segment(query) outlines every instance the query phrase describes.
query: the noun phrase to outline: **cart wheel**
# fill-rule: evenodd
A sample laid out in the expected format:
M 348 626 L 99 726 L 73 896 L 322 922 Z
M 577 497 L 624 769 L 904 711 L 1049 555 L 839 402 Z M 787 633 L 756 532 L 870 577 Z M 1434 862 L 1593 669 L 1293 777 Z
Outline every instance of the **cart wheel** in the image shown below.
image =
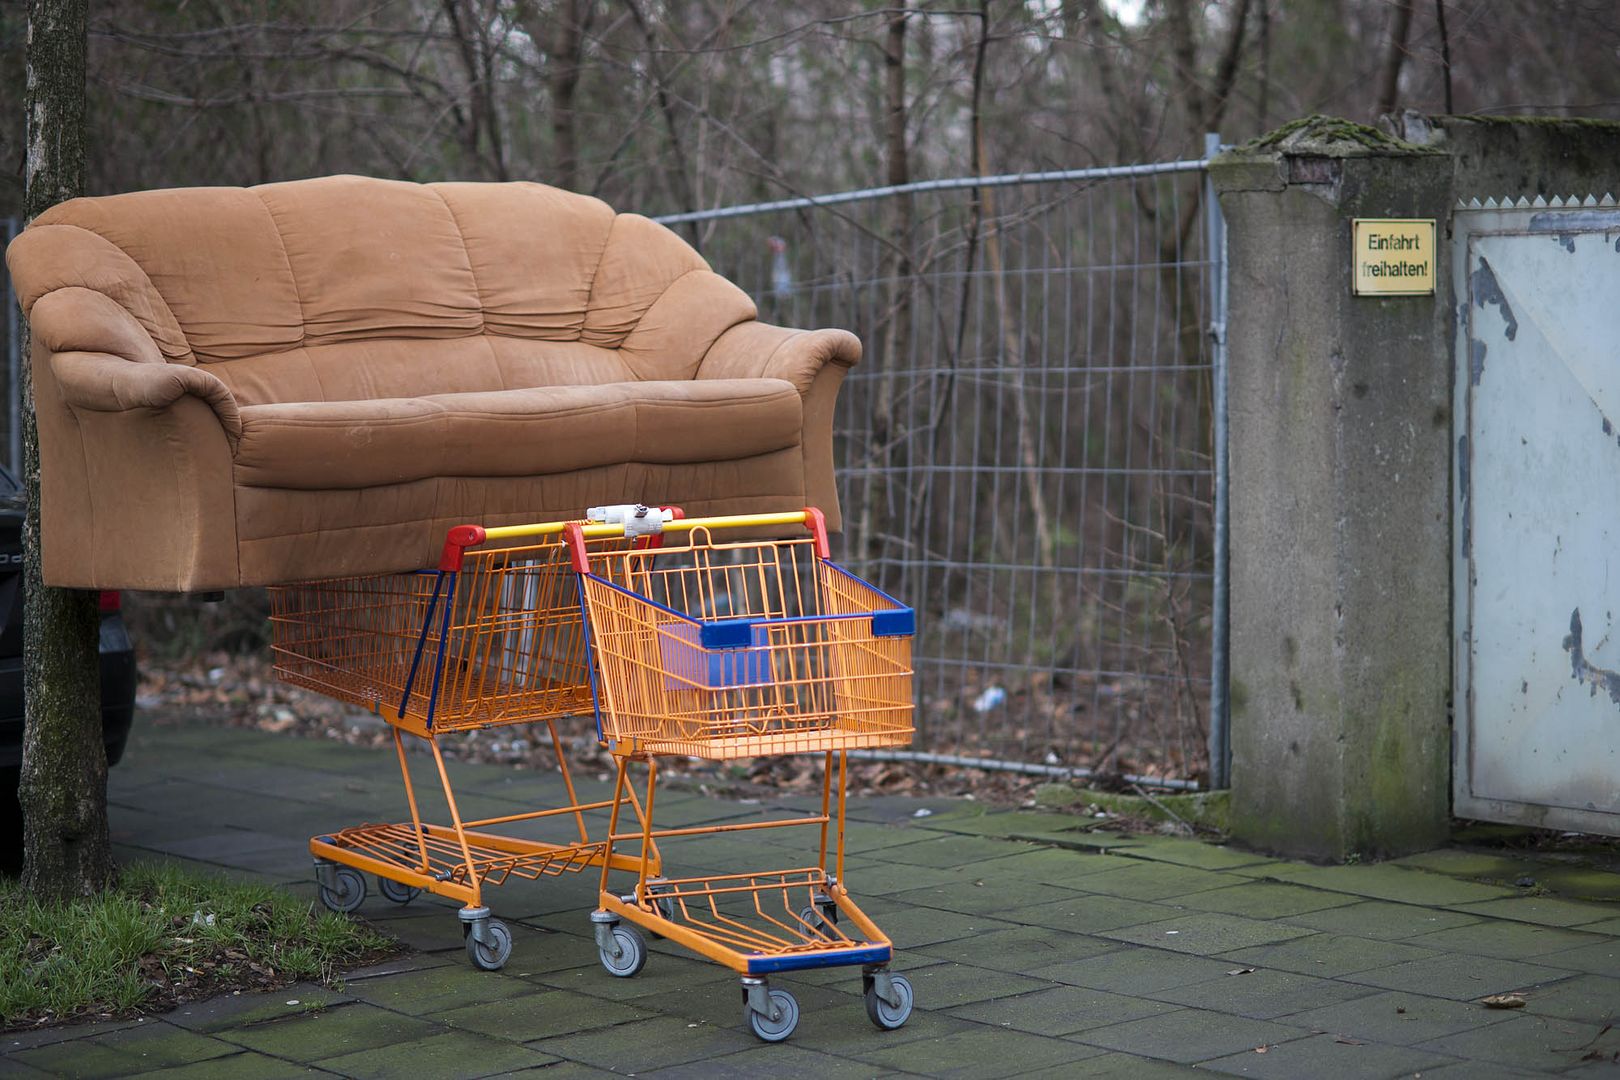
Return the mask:
M 367 891 L 365 879 L 359 872 L 351 867 L 340 866 L 335 869 L 333 876 L 336 887 L 319 886 L 319 899 L 330 911 L 346 914 L 355 911 L 364 901 Z
M 799 1006 L 792 994 L 785 990 L 772 988 L 768 993 L 769 1000 L 777 1015 L 775 1019 L 752 1009 L 745 1004 L 744 1009 L 747 1022 L 754 1034 L 764 1041 L 774 1043 L 787 1039 L 795 1029 L 799 1019 Z
M 799 918 L 814 931 L 828 931 L 838 923 L 836 905 L 819 905 L 813 904 L 807 906 L 800 911 Z
M 897 974 L 890 977 L 900 1004 L 894 1006 L 879 997 L 871 979 L 867 978 L 864 995 L 867 1014 L 874 1025 L 882 1030 L 895 1030 L 905 1024 L 912 1012 L 914 997 L 913 989 L 906 977 Z
M 403 905 L 407 904 L 421 893 L 421 888 L 406 885 L 378 874 L 377 879 L 378 892 L 385 898 L 394 903 Z
M 490 919 L 484 932 L 493 940 L 493 945 L 487 945 L 478 941 L 469 931 L 466 941 L 466 948 L 470 959 L 475 966 L 484 971 L 496 971 L 505 966 L 512 949 L 512 938 L 508 928 L 501 920 Z
M 616 957 L 605 949 L 599 949 L 600 960 L 607 972 L 615 977 L 626 978 L 633 977 L 641 971 L 647 959 L 647 947 L 641 934 L 634 928 L 617 924 L 611 929 L 614 942 L 618 947 L 619 953 Z

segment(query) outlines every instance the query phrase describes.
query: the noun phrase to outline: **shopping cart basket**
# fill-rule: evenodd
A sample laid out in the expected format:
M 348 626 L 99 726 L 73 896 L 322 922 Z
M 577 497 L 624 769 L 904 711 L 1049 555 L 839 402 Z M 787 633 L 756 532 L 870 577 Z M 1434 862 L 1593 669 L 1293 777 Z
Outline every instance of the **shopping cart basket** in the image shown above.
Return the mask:
M 909 744 L 913 723 L 911 651 L 914 612 L 831 561 L 822 515 L 807 509 L 796 513 L 669 522 L 659 551 L 591 544 L 591 530 L 571 525 L 566 531 L 587 617 L 600 734 L 618 761 L 607 842 L 610 857 L 616 844 L 639 844 L 641 863 L 632 893 L 612 893 L 604 867 L 598 909 L 592 916 L 602 963 L 613 976 L 634 976 L 646 961 L 646 945 L 636 925 L 737 971 L 742 977 L 746 1021 L 767 1042 L 787 1038 L 798 1021 L 798 1006 L 790 992 L 768 986 L 771 973 L 832 966 L 861 966 L 868 1015 L 881 1029 L 899 1028 L 912 1012 L 913 991 L 905 978 L 891 973 L 892 943 L 850 897 L 843 876 L 848 749 Z M 655 830 L 653 804 L 660 755 L 721 759 L 813 752 L 824 755 L 821 813 L 782 820 Z M 658 878 L 657 839 L 786 826 L 815 826 L 821 834 L 817 865 L 726 875 Z M 627 770 L 632 761 L 646 762 L 645 796 L 638 802 Z M 738 539 L 766 528 L 794 530 L 790 539 Z M 635 810 L 636 828 L 620 831 L 621 807 L 627 800 Z
M 352 912 L 366 899 L 365 871 L 376 875 L 379 890 L 387 899 L 404 904 L 424 890 L 459 901 L 469 957 L 480 969 L 502 968 L 511 950 L 511 934 L 483 902 L 483 887 L 570 873 L 600 865 L 640 871 L 642 859 L 610 854 L 604 841 L 590 837 L 584 814 L 611 806 L 608 802 L 580 802 L 555 720 L 593 711 L 576 576 L 561 540 L 565 522 L 491 528 L 468 525 L 450 530 L 438 568 L 419 572 L 316 581 L 271 588 L 274 670 L 281 680 L 369 709 L 390 722 L 410 813 L 408 822 L 363 824 L 316 836 L 310 842 L 322 902 L 335 911 Z M 569 800 L 562 806 L 473 821 L 463 821 L 439 745 L 439 735 L 530 722 L 545 722 Z M 679 512 L 626 506 L 591 510 L 591 517 L 618 520 L 610 535 L 584 541 L 592 549 L 656 544 L 656 529 Z M 423 822 L 402 736 L 423 739 L 432 754 L 451 825 Z M 572 817 L 577 839 L 555 844 L 479 830 L 556 817 Z

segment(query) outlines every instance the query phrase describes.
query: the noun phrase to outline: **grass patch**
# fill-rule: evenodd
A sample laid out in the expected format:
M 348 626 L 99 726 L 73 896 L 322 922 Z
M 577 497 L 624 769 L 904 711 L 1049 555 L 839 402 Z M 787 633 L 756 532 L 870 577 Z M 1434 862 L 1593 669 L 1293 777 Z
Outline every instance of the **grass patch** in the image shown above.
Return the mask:
M 169 1009 L 182 1002 L 233 990 L 266 990 L 304 980 L 335 985 L 339 971 L 398 952 L 398 943 L 364 925 L 324 911 L 281 890 L 191 871 L 167 862 L 126 866 L 117 885 L 96 898 L 46 905 L 26 895 L 17 880 L 0 880 L 0 1029 L 41 1026 L 80 1019 L 104 1019 Z

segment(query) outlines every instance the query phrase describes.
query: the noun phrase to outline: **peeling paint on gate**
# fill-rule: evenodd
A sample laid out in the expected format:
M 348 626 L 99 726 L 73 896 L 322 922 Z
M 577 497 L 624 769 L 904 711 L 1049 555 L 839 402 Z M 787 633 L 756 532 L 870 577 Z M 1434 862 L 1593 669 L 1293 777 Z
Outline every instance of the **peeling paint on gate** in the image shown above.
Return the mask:
M 1583 641 L 1583 630 L 1580 610 L 1577 606 L 1571 614 L 1569 634 L 1563 639 L 1563 649 L 1571 654 L 1572 678 L 1579 684 L 1590 684 L 1590 694 L 1595 697 L 1600 688 L 1606 692 L 1613 703 L 1620 706 L 1620 673 L 1591 665 L 1586 659 Z
M 1471 288 L 1476 304 L 1483 310 L 1489 303 L 1497 305 L 1506 324 L 1505 336 L 1508 341 L 1516 340 L 1518 329 L 1518 322 L 1499 285 L 1496 276 L 1489 263 L 1484 257 L 1480 257 L 1479 266 L 1471 278 Z M 1481 368 L 1483 364 L 1483 353 L 1481 359 Z

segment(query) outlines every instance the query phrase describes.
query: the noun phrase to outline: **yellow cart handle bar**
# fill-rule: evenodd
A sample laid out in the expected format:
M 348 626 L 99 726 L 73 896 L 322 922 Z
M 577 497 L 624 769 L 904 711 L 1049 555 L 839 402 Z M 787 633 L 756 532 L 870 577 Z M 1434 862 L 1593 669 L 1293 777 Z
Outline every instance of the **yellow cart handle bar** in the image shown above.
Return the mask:
M 690 532 L 699 529 L 708 530 L 769 527 L 788 525 L 804 525 L 812 535 L 815 551 L 820 558 L 830 559 L 831 555 L 824 515 L 819 509 L 809 507 L 798 511 L 759 514 L 675 519 L 665 523 L 663 533 Z M 564 541 L 569 547 L 575 571 L 589 573 L 588 554 L 584 540 L 625 535 L 624 525 L 569 523 L 563 527 Z
M 694 518 L 687 519 L 679 508 L 665 506 L 652 513 L 661 520 L 661 528 L 641 529 L 622 520 L 614 522 L 550 522 L 488 527 L 469 524 L 456 526 L 449 530 L 438 568 L 442 571 L 459 571 L 466 549 L 492 541 L 556 536 L 567 533 L 576 569 L 583 573 L 589 569 L 582 541 L 631 535 L 641 537 L 656 547 L 662 534 L 707 529 L 754 528 L 803 524 L 811 531 L 817 553 L 821 558 L 831 558 L 824 515 L 819 509 L 811 508 L 787 512 Z
M 650 547 L 661 543 L 660 535 L 669 522 L 685 517 L 681 508 L 666 506 L 653 509 L 639 504 L 592 508 L 585 523 L 589 528 L 607 530 L 590 533 L 592 537 L 629 535 L 645 539 Z M 438 568 L 442 572 L 459 571 L 466 549 L 494 540 L 537 538 L 560 535 L 570 522 L 547 522 L 491 527 L 469 524 L 455 526 L 448 531 Z

